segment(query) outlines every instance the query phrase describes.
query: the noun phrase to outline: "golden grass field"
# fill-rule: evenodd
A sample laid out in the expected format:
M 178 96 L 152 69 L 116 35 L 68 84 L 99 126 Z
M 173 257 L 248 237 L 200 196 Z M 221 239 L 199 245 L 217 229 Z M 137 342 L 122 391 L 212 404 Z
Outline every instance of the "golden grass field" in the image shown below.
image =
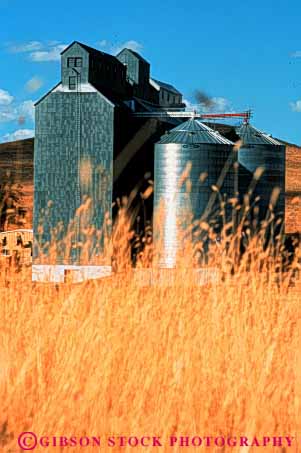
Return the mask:
M 115 233 L 119 242 L 115 248 L 119 252 L 117 272 L 108 278 L 76 284 L 32 284 L 29 269 L 0 268 L 0 399 L 1 403 L 0 452 L 21 452 L 17 442 L 18 436 L 22 431 L 33 431 L 39 436 L 99 436 L 104 442 L 100 448 L 86 447 L 37 447 L 35 451 L 51 453 L 56 451 L 89 452 L 99 451 L 131 452 L 180 452 L 184 451 L 237 452 L 270 451 L 274 452 L 301 451 L 301 286 L 297 277 L 300 266 L 300 248 L 291 264 L 282 273 L 281 258 L 284 252 L 280 243 L 263 248 L 261 231 L 250 235 L 243 259 L 237 261 L 237 240 L 242 232 L 238 228 L 234 235 L 222 236 L 221 249 L 210 248 L 208 267 L 216 266 L 220 271 L 217 283 L 198 286 L 194 284 L 194 270 L 184 261 L 180 262 L 175 285 L 142 286 L 138 281 L 128 259 L 127 237 Z M 299 436 L 299 451 L 296 444 L 292 447 L 191 447 L 169 446 L 166 440 L 171 436 L 221 436 Z M 104 441 L 110 436 L 144 436 L 161 436 L 163 447 L 108 447 Z M 147 249 L 139 265 L 147 266 L 148 253 Z

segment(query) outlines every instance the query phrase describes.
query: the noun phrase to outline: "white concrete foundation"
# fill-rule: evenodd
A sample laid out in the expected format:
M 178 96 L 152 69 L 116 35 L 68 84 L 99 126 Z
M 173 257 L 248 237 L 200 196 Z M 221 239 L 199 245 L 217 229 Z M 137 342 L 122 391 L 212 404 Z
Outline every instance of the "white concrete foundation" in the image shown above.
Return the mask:
M 62 283 L 66 282 L 79 283 L 89 279 L 96 279 L 106 277 L 111 275 L 112 271 L 111 266 L 88 266 L 66 265 L 32 265 L 32 281 L 39 282 L 45 282 Z

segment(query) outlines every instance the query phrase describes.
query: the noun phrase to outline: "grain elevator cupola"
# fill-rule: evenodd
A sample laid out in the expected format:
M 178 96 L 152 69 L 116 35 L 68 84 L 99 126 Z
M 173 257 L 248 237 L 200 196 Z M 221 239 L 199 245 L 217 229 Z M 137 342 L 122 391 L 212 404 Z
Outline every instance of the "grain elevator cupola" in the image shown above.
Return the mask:
M 126 71 L 126 77 L 127 81 L 133 88 L 133 95 L 136 97 L 147 100 L 151 102 L 155 102 L 157 100 L 151 95 L 155 93 L 151 89 L 149 82 L 150 76 L 150 64 L 140 55 L 136 52 L 128 48 L 124 48 L 116 57 L 124 66 Z

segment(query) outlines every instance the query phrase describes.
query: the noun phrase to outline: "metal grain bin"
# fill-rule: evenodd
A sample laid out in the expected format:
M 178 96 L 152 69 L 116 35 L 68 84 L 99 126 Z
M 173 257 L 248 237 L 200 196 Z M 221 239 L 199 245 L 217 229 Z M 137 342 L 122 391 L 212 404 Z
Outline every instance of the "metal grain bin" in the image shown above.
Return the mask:
M 229 196 L 233 196 L 234 180 L 232 171 L 234 158 L 233 143 L 226 139 L 216 132 L 196 119 L 192 118 L 166 133 L 155 146 L 154 202 L 154 245 L 159 257 L 158 263 L 160 267 L 174 267 L 176 263 L 178 250 L 181 248 L 180 231 L 188 225 L 193 220 L 201 217 L 205 210 L 212 192 L 211 186 L 221 182 L 221 191 L 226 192 Z M 190 165 L 188 191 L 182 175 L 188 170 Z M 228 166 L 229 170 L 223 179 L 223 184 L 219 179 L 224 169 Z M 204 183 L 200 181 L 200 174 L 209 174 Z
M 270 136 L 260 131 L 249 124 L 245 122 L 237 131 L 242 143 L 238 153 L 238 159 L 240 166 L 239 189 L 241 197 L 247 192 L 254 174 L 257 168 L 262 168 L 264 171 L 256 185 L 253 194 L 260 197 L 259 204 L 259 217 L 262 218 L 266 215 L 269 205 L 273 188 L 278 187 L 281 191 L 277 203 L 274 209 L 277 214 L 284 214 L 285 171 L 285 146 Z

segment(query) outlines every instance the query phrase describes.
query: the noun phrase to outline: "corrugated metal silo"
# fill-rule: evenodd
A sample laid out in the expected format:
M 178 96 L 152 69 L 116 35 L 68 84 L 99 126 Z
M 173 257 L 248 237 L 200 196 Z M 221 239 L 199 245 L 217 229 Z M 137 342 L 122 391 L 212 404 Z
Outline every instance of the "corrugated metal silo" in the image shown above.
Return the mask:
M 245 122 L 237 131 L 242 143 L 238 153 L 238 159 L 241 169 L 240 171 L 239 186 L 240 195 L 243 196 L 247 191 L 250 183 L 257 168 L 261 167 L 264 171 L 257 184 L 254 192 L 254 196 L 259 196 L 260 218 L 264 217 L 268 208 L 271 197 L 272 191 L 275 187 L 279 187 L 281 191 L 275 209 L 275 213 L 284 213 L 285 176 L 285 146 L 270 136 L 260 131 L 249 124 Z
M 173 268 L 176 264 L 177 252 L 181 246 L 179 235 L 181 227 L 187 226 L 187 216 L 191 211 L 193 219 L 200 218 L 206 209 L 212 191 L 211 186 L 217 184 L 219 178 L 228 162 L 230 168 L 229 172 L 225 175 L 221 191 L 233 196 L 234 181 L 231 162 L 234 160 L 233 143 L 196 119 L 192 118 L 166 133 L 155 146 L 154 218 L 154 242 L 155 248 L 159 248 L 159 266 Z M 191 184 L 189 194 L 185 184 L 180 184 L 181 177 L 190 164 L 189 180 Z M 208 177 L 203 183 L 199 182 L 202 173 L 207 173 Z

